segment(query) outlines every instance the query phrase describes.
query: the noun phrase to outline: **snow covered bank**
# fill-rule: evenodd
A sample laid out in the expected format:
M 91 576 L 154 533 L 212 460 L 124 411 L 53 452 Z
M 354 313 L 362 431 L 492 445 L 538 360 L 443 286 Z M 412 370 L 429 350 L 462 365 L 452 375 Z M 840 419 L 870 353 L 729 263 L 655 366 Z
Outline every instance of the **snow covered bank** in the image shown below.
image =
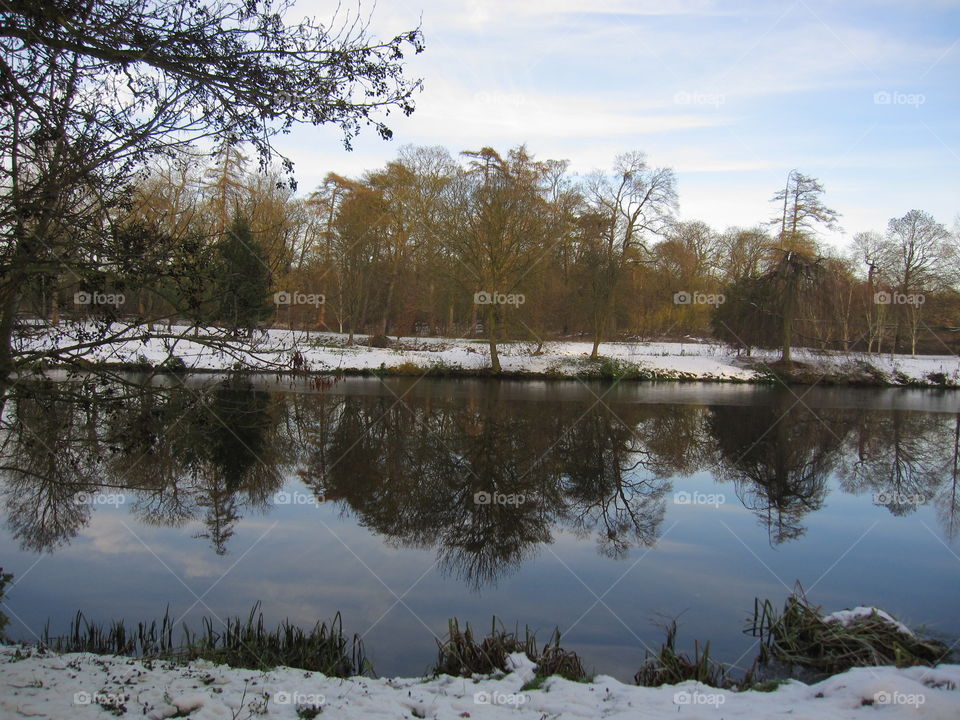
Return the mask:
M 438 718 L 511 718 L 535 720 L 583 718 L 638 719 L 710 718 L 824 720 L 907 717 L 934 720 L 956 720 L 960 715 L 960 665 L 943 665 L 936 668 L 858 668 L 809 686 L 793 680 L 768 693 L 753 691 L 737 693 L 690 683 L 646 689 L 628 685 L 601 675 L 588 684 L 552 678 L 536 689 L 523 689 L 534 678 L 533 664 L 522 654 L 511 656 L 514 671 L 502 678 L 472 680 L 447 676 L 406 679 L 329 678 L 320 674 L 280 667 L 267 673 L 229 668 L 202 661 L 179 666 L 161 662 L 147 663 L 113 656 L 36 654 L 20 659 L 14 647 L 0 646 L 0 718 L 152 718 L 188 717 L 198 720 L 264 718 Z
M 346 335 L 282 330 L 266 330 L 251 342 L 233 341 L 219 349 L 197 337 L 176 338 L 184 329 L 157 327 L 155 331 L 169 336 L 143 338 L 143 329 L 112 327 L 121 342 L 103 347 L 88 347 L 90 326 L 62 326 L 57 337 L 49 332 L 18 340 L 19 352 L 60 350 L 65 359 L 81 359 L 97 363 L 158 366 L 174 357 L 192 371 L 220 371 L 239 366 L 266 371 L 306 370 L 316 372 L 383 372 L 387 374 L 481 374 L 490 367 L 489 349 L 484 341 L 435 338 L 410 338 L 395 342 L 392 348 L 373 348 L 362 344 L 346 345 Z M 646 379 L 702 380 L 752 382 L 770 380 L 770 375 L 757 365 L 776 360 L 777 352 L 756 351 L 753 358 L 737 357 L 736 353 L 720 343 L 694 342 L 604 343 L 600 348 L 607 365 L 586 362 L 592 346 L 589 342 L 570 341 L 548 342 L 539 347 L 533 343 L 505 343 L 500 348 L 502 370 L 508 374 L 545 377 L 625 376 Z M 960 381 L 960 358 L 952 355 L 920 356 L 842 353 L 796 349 L 794 359 L 808 366 L 804 373 L 809 381 L 850 382 L 867 385 L 902 385 L 957 386 Z

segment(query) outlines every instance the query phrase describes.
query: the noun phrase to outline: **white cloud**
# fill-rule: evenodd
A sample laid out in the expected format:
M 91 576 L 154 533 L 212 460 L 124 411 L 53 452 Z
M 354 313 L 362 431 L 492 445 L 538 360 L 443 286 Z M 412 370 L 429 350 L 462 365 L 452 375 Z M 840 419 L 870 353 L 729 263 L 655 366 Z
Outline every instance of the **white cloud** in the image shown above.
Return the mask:
M 410 61 L 410 75 L 425 78 L 425 91 L 412 118 L 390 116 L 396 142 L 384 143 L 368 133 L 356 141 L 353 155 L 342 152 L 335 133 L 328 129 L 296 131 L 284 144 L 297 162 L 303 188 L 312 188 L 329 169 L 353 175 L 383 165 L 404 144 L 445 145 L 453 152 L 488 145 L 503 149 L 525 141 L 537 157 L 567 158 L 578 171 L 608 166 L 615 154 L 632 149 L 646 150 L 653 164 L 674 166 L 680 176 L 681 206 L 695 216 L 750 225 L 758 207 L 732 191 L 700 191 L 702 176 L 730 175 L 730 186 L 767 182 L 793 166 L 815 174 L 853 167 L 940 167 L 947 152 L 920 124 L 941 128 L 956 115 L 958 97 L 952 82 L 960 55 L 938 14 L 951 11 L 948 4 L 930 0 L 921 12 L 891 3 L 880 12 L 867 3 L 832 4 L 813 0 L 781 5 L 753 2 L 725 3 L 691 0 L 666 3 L 649 0 L 479 0 L 458 4 L 428 0 L 418 5 L 381 3 L 373 12 L 372 32 L 384 37 L 422 22 L 428 51 Z M 912 173 L 909 187 L 893 177 L 867 181 L 843 201 L 870 194 L 873 182 L 936 199 L 931 211 L 948 217 L 957 212 L 934 186 Z M 926 93 L 928 102 L 917 110 L 874 106 L 873 94 L 879 90 Z M 330 9 L 302 0 L 297 7 L 322 17 Z M 713 101 L 677 102 L 678 93 Z M 944 143 L 957 147 L 956 137 L 944 129 Z M 955 196 L 957 183 L 946 181 Z

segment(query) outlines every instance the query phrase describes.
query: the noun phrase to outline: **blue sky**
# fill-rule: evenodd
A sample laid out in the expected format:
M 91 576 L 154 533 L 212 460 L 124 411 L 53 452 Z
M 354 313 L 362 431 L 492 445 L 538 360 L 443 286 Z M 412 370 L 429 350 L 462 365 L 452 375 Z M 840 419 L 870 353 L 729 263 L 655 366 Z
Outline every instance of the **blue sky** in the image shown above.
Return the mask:
M 394 140 L 388 143 L 367 132 L 347 154 L 333 128 L 300 128 L 278 143 L 296 162 L 301 191 L 312 189 L 330 169 L 351 176 L 384 164 L 404 143 L 445 145 L 454 152 L 490 145 L 502 151 L 523 142 L 539 158 L 568 158 L 576 172 L 608 167 L 620 151 L 643 150 L 652 164 L 673 167 L 677 171 L 681 218 L 704 220 L 719 229 L 767 220 L 776 212 L 768 201 L 794 167 L 823 181 L 828 204 L 842 213 L 842 232 L 824 234 L 824 239 L 841 246 L 857 230 L 883 230 L 888 219 L 919 207 L 953 228 L 960 209 L 960 3 L 941 0 L 881 1 L 712 2 L 708 0 L 474 0 L 463 2 L 382 0 L 373 10 L 371 31 L 385 37 L 421 23 L 428 49 L 409 63 L 410 73 L 425 79 L 417 110 L 411 118 L 393 117 Z M 328 19 L 331 3 L 299 0 L 295 12 Z

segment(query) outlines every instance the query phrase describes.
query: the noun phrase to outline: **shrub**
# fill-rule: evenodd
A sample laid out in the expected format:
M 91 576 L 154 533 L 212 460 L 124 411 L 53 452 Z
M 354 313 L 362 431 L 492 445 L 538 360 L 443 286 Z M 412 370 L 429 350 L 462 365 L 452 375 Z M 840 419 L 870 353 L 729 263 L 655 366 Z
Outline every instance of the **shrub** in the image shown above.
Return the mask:
M 522 652 L 537 665 L 536 675 L 544 677 L 558 675 L 571 680 L 583 680 L 586 676 L 581 661 L 575 652 L 564 650 L 560 645 L 560 632 L 556 629 L 542 652 L 538 652 L 534 635 L 527 626 L 522 639 L 517 632 L 507 632 L 503 626 L 497 627 L 497 619 L 493 618 L 491 633 L 477 642 L 469 624 L 461 631 L 457 618 L 448 620 L 448 634 L 446 640 L 438 643 L 439 654 L 432 673 L 467 677 L 509 672 L 508 656 L 513 653 Z
M 203 619 L 203 632 L 194 636 L 185 626 L 183 644 L 176 644 L 173 639 L 174 626 L 168 608 L 160 622 L 140 623 L 133 629 L 128 629 L 122 620 L 106 625 L 91 624 L 79 611 L 71 623 L 69 634 L 64 637 L 49 637 L 49 625 L 44 631 L 42 645 L 58 652 L 84 652 L 182 660 L 204 659 L 232 666 L 266 670 L 280 665 L 307 670 L 318 671 L 330 676 L 345 677 L 361 674 L 369 669 L 361 639 L 357 635 L 349 642 L 343 633 L 341 617 L 338 612 L 330 624 L 318 622 L 308 633 L 286 621 L 273 631 L 267 631 L 257 602 L 245 622 L 238 617 L 227 619 L 223 630 L 216 631 L 210 618 Z
M 634 677 L 636 685 L 651 687 L 658 687 L 665 684 L 675 684 L 689 680 L 693 680 L 715 687 L 726 687 L 731 684 L 725 669 L 710 658 L 710 643 L 706 643 L 701 651 L 699 644 L 695 641 L 694 657 L 676 651 L 677 621 L 673 620 L 665 627 L 666 639 L 656 654 L 652 655 L 648 652 L 645 661 Z
M 756 601 L 750 632 L 762 640 L 759 663 L 774 661 L 827 674 L 839 673 L 854 667 L 885 665 L 904 667 L 918 665 L 935 665 L 948 657 L 948 647 L 938 641 L 924 639 L 904 632 L 895 624 L 875 613 L 855 618 L 847 624 L 838 621 L 826 622 L 819 607 L 811 606 L 799 588 L 786 601 L 783 612 L 778 614 L 769 601 Z

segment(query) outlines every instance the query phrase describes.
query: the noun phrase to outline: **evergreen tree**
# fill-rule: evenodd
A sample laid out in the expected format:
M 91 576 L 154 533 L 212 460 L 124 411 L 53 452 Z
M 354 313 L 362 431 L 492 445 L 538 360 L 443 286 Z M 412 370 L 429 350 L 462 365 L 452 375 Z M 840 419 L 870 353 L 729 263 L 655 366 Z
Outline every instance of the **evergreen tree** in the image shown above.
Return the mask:
M 236 333 L 243 329 L 249 336 L 256 324 L 270 317 L 274 309 L 268 298 L 271 280 L 265 252 L 251 231 L 247 219 L 237 216 L 219 245 L 219 270 L 217 280 L 219 307 L 219 320 Z

